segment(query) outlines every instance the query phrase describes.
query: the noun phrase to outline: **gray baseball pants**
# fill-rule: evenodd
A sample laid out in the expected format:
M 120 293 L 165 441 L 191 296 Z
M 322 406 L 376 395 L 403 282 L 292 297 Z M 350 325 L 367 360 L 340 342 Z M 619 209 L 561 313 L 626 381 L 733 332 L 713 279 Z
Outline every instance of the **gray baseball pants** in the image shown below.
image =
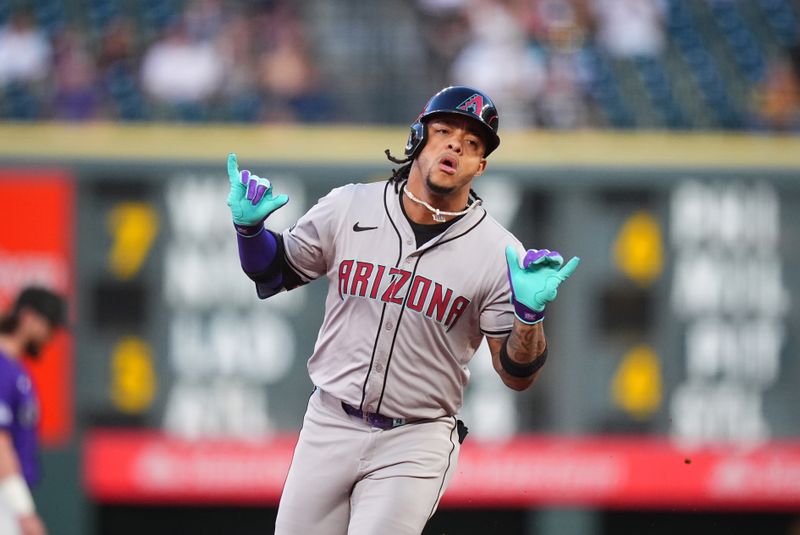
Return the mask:
M 317 388 L 311 397 L 280 502 L 275 531 L 275 535 L 419 535 L 434 512 L 455 468 L 460 447 L 455 417 L 446 417 L 412 423 L 386 430 L 372 427 L 363 421 L 345 413 L 339 400 Z

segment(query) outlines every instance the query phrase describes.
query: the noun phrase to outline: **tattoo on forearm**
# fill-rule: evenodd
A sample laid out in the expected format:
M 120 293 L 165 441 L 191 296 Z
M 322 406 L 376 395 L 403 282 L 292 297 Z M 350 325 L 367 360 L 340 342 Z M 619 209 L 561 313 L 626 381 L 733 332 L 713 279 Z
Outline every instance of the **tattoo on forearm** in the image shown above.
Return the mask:
M 530 362 L 540 355 L 544 347 L 544 336 L 541 327 L 531 326 L 525 326 L 523 327 L 515 326 L 510 335 L 507 344 L 509 354 L 516 362 Z

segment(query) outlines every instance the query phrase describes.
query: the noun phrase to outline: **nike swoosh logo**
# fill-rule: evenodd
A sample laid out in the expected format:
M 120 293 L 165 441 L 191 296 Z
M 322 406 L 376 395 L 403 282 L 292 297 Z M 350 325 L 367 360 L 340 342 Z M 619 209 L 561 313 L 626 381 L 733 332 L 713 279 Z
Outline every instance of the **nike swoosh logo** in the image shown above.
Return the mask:
M 359 222 L 356 222 L 353 227 L 353 231 L 356 232 L 368 231 L 369 230 L 374 230 L 378 228 L 377 226 L 369 227 L 363 227 L 359 226 Z

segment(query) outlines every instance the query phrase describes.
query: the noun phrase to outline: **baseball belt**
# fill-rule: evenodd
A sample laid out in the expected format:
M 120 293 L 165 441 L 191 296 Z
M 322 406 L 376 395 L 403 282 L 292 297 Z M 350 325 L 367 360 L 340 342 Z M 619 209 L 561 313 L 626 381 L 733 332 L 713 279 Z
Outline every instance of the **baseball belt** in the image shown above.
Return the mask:
M 365 412 L 342 401 L 341 403 L 344 412 L 353 417 L 361 419 L 373 427 L 385 430 L 392 429 L 406 424 L 408 421 L 402 418 L 393 418 L 376 413 Z

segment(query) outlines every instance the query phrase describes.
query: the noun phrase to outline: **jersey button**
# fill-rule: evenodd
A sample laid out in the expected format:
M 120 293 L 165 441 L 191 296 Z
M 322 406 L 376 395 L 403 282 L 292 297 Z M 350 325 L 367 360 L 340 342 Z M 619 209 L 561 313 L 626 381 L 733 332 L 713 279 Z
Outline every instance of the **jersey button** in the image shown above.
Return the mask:
M 393 330 L 391 329 L 395 326 L 390 322 L 387 322 L 385 325 L 385 329 L 388 330 Z
M 377 373 L 382 373 L 384 368 L 383 369 L 383 365 L 379 363 L 377 363 L 375 369 Z
M 406 240 L 407 245 L 412 245 L 413 242 L 412 239 L 407 239 L 407 242 Z

